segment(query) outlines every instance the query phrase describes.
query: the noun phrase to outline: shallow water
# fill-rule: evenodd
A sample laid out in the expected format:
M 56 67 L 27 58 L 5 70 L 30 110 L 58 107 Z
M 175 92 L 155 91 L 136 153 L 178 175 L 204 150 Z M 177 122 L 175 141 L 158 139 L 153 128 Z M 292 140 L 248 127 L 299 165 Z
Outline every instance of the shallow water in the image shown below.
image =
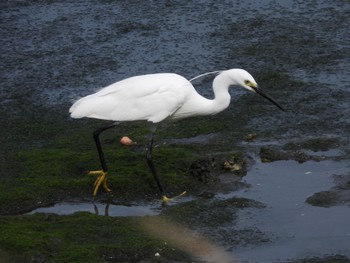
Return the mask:
M 27 214 L 42 213 L 52 213 L 60 215 L 67 215 L 72 214 L 78 212 L 87 212 L 92 213 L 98 215 L 117 217 L 138 216 L 155 215 L 159 214 L 159 204 L 133 205 L 125 206 L 127 205 L 120 205 L 100 203 L 86 202 L 62 202 L 49 207 L 44 207 L 38 208 Z
M 240 191 L 234 194 L 263 202 L 268 207 L 257 211 L 252 209 L 240 211 L 240 219 L 235 227 L 242 228 L 253 225 L 257 226 L 260 230 L 268 234 L 272 242 L 253 247 L 237 249 L 232 250 L 238 258 L 252 262 L 274 262 L 298 257 L 321 256 L 327 254 L 341 254 L 350 256 L 350 251 L 349 247 L 350 241 L 350 211 L 349 206 L 316 207 L 306 203 L 305 199 L 316 192 L 329 190 L 334 183 L 334 175 L 348 174 L 350 166 L 347 161 L 338 162 L 330 161 L 315 162 L 311 161 L 301 164 L 294 161 L 280 161 L 270 164 L 258 162 L 249 174 L 243 179 L 253 187 Z

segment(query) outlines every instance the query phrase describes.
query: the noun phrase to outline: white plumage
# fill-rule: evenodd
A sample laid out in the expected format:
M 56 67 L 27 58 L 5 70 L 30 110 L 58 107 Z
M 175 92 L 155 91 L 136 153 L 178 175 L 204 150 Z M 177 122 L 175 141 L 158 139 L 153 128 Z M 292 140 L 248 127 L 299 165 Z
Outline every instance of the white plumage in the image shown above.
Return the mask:
M 213 86 L 215 97 L 213 100 L 206 99 L 197 93 L 190 81 L 179 75 L 171 73 L 162 73 L 137 76 L 122 80 L 104 88 L 93 94 L 82 98 L 75 102 L 70 109 L 71 117 L 76 118 L 88 117 L 93 118 L 116 121 L 128 121 L 145 120 L 150 122 L 157 123 L 167 119 L 176 119 L 199 115 L 211 115 L 223 110 L 230 104 L 230 96 L 228 92 L 229 85 L 240 85 L 252 91 L 257 85 L 253 77 L 247 71 L 240 69 L 230 69 L 232 70 L 223 71 L 214 79 Z
M 165 74 L 154 74 L 132 77 L 118 82 L 104 88 L 94 94 L 82 98 L 73 104 L 70 110 L 72 118 L 79 118 L 86 117 L 116 121 L 126 121 L 145 120 L 153 122 L 158 122 L 170 116 L 182 105 L 185 100 L 186 91 L 190 89 L 192 85 L 184 78 L 175 74 Z

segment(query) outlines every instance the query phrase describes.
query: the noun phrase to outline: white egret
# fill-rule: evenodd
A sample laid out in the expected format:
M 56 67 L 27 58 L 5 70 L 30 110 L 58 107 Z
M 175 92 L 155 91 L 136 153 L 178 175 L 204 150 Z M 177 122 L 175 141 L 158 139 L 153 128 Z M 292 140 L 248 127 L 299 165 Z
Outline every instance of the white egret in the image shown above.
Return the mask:
M 240 86 L 250 91 L 260 94 L 281 109 L 284 110 L 276 101 L 262 90 L 252 76 L 246 71 L 242 69 L 232 69 L 220 71 L 209 72 L 189 80 L 179 75 L 172 73 L 161 73 L 136 76 L 125 79 L 106 87 L 91 95 L 89 95 L 78 100 L 72 105 L 69 111 L 72 118 L 81 118 L 86 117 L 114 121 L 114 124 L 96 130 L 93 134 L 101 164 L 102 170 L 89 172 L 98 175 L 94 185 L 93 195 L 95 196 L 102 182 L 106 191 L 110 191 L 107 185 L 107 174 L 108 170 L 102 149 L 99 137 L 102 132 L 114 126 L 119 122 L 126 121 L 149 121 L 151 125 L 148 147 L 146 156 L 148 165 L 154 177 L 161 194 L 164 202 L 168 200 L 165 194 L 152 160 L 152 151 L 154 134 L 158 123 L 169 120 L 175 120 L 195 116 L 215 115 L 225 109 L 229 106 L 231 98 L 228 90 L 230 86 Z M 213 85 L 214 99 L 208 99 L 198 94 L 190 81 L 207 74 L 217 74 L 213 81 Z

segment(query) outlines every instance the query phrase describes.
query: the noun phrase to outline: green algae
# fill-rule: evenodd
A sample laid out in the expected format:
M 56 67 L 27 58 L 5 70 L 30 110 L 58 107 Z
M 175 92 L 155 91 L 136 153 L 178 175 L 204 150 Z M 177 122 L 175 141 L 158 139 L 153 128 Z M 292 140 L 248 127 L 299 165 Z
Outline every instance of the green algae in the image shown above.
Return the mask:
M 47 147 L 33 148 L 18 151 L 13 157 L 12 163 L 16 163 L 15 170 L 7 174 L 7 178 L 2 178 L 3 183 L 0 187 L 4 190 L 0 195 L 1 213 L 14 213 L 22 203 L 25 207 L 31 202 L 35 204 L 43 204 L 72 197 L 91 196 L 92 187 L 95 177 L 87 175 L 87 171 L 100 169 L 98 157 L 91 138 L 89 150 L 84 144 L 85 150 L 77 149 L 82 142 L 71 141 L 71 146 L 51 142 Z M 103 145 L 110 172 L 108 178 L 109 184 L 116 194 L 127 199 L 139 198 L 147 194 L 158 194 L 154 180 L 146 164 L 144 146 L 132 148 L 122 147 L 112 139 L 111 142 Z M 154 158 L 163 182 L 167 189 L 172 192 L 187 188 L 186 185 L 190 183 L 190 178 L 185 175 L 192 159 L 191 154 L 188 149 L 172 146 L 165 146 L 154 149 Z
M 143 232 L 140 224 L 142 219 L 136 218 L 119 218 L 103 217 L 83 212 L 67 216 L 59 216 L 52 214 L 36 214 L 29 216 L 9 216 L 0 218 L 0 245 L 2 249 L 6 250 L 8 254 L 12 255 L 13 262 L 21 262 L 25 261 L 38 262 L 100 262 L 104 260 L 115 262 L 134 262 L 146 258 L 152 259 L 157 252 L 162 251 L 162 257 L 166 259 L 168 253 L 173 258 L 181 259 L 188 258 L 185 254 L 174 255 L 164 242 L 156 239 Z

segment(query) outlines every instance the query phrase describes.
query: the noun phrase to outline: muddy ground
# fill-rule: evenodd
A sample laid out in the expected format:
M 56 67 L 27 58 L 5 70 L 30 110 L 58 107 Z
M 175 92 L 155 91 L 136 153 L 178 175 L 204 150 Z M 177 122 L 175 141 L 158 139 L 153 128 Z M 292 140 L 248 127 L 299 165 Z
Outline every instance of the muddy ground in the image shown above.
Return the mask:
M 16 1 L 1 1 L 0 112 L 1 116 L 0 139 L 0 257 L 6 262 L 350 262 L 350 250 L 345 244 L 350 243 L 349 207 L 350 197 L 350 147 L 350 110 L 349 43 L 350 5 L 348 1 L 207 1 L 93 1 Z M 156 186 L 144 160 L 148 131 L 147 124 L 123 124 L 103 136 L 103 143 L 110 168 L 109 181 L 113 193 L 107 194 L 101 190 L 94 201 L 91 195 L 94 178 L 85 174 L 90 169 L 98 169 L 99 165 L 91 134 L 93 130 L 107 123 L 97 120 L 71 120 L 67 111 L 74 100 L 114 82 L 133 75 L 158 72 L 175 72 L 189 78 L 205 72 L 236 67 L 248 70 L 262 87 L 287 109 L 284 113 L 258 96 L 237 88 L 231 88 L 232 103 L 226 111 L 214 116 L 197 118 L 162 124 L 157 133 L 154 157 L 167 193 L 172 196 L 187 190 L 187 195 L 166 207 L 161 206 Z M 194 82 L 201 94 L 211 98 L 211 77 Z M 55 209 L 48 211 L 35 209 L 53 208 L 55 204 L 78 204 L 71 212 Z M 118 141 L 126 134 L 138 142 L 134 147 L 121 147 Z M 123 209 L 135 207 L 138 214 L 120 213 Z

